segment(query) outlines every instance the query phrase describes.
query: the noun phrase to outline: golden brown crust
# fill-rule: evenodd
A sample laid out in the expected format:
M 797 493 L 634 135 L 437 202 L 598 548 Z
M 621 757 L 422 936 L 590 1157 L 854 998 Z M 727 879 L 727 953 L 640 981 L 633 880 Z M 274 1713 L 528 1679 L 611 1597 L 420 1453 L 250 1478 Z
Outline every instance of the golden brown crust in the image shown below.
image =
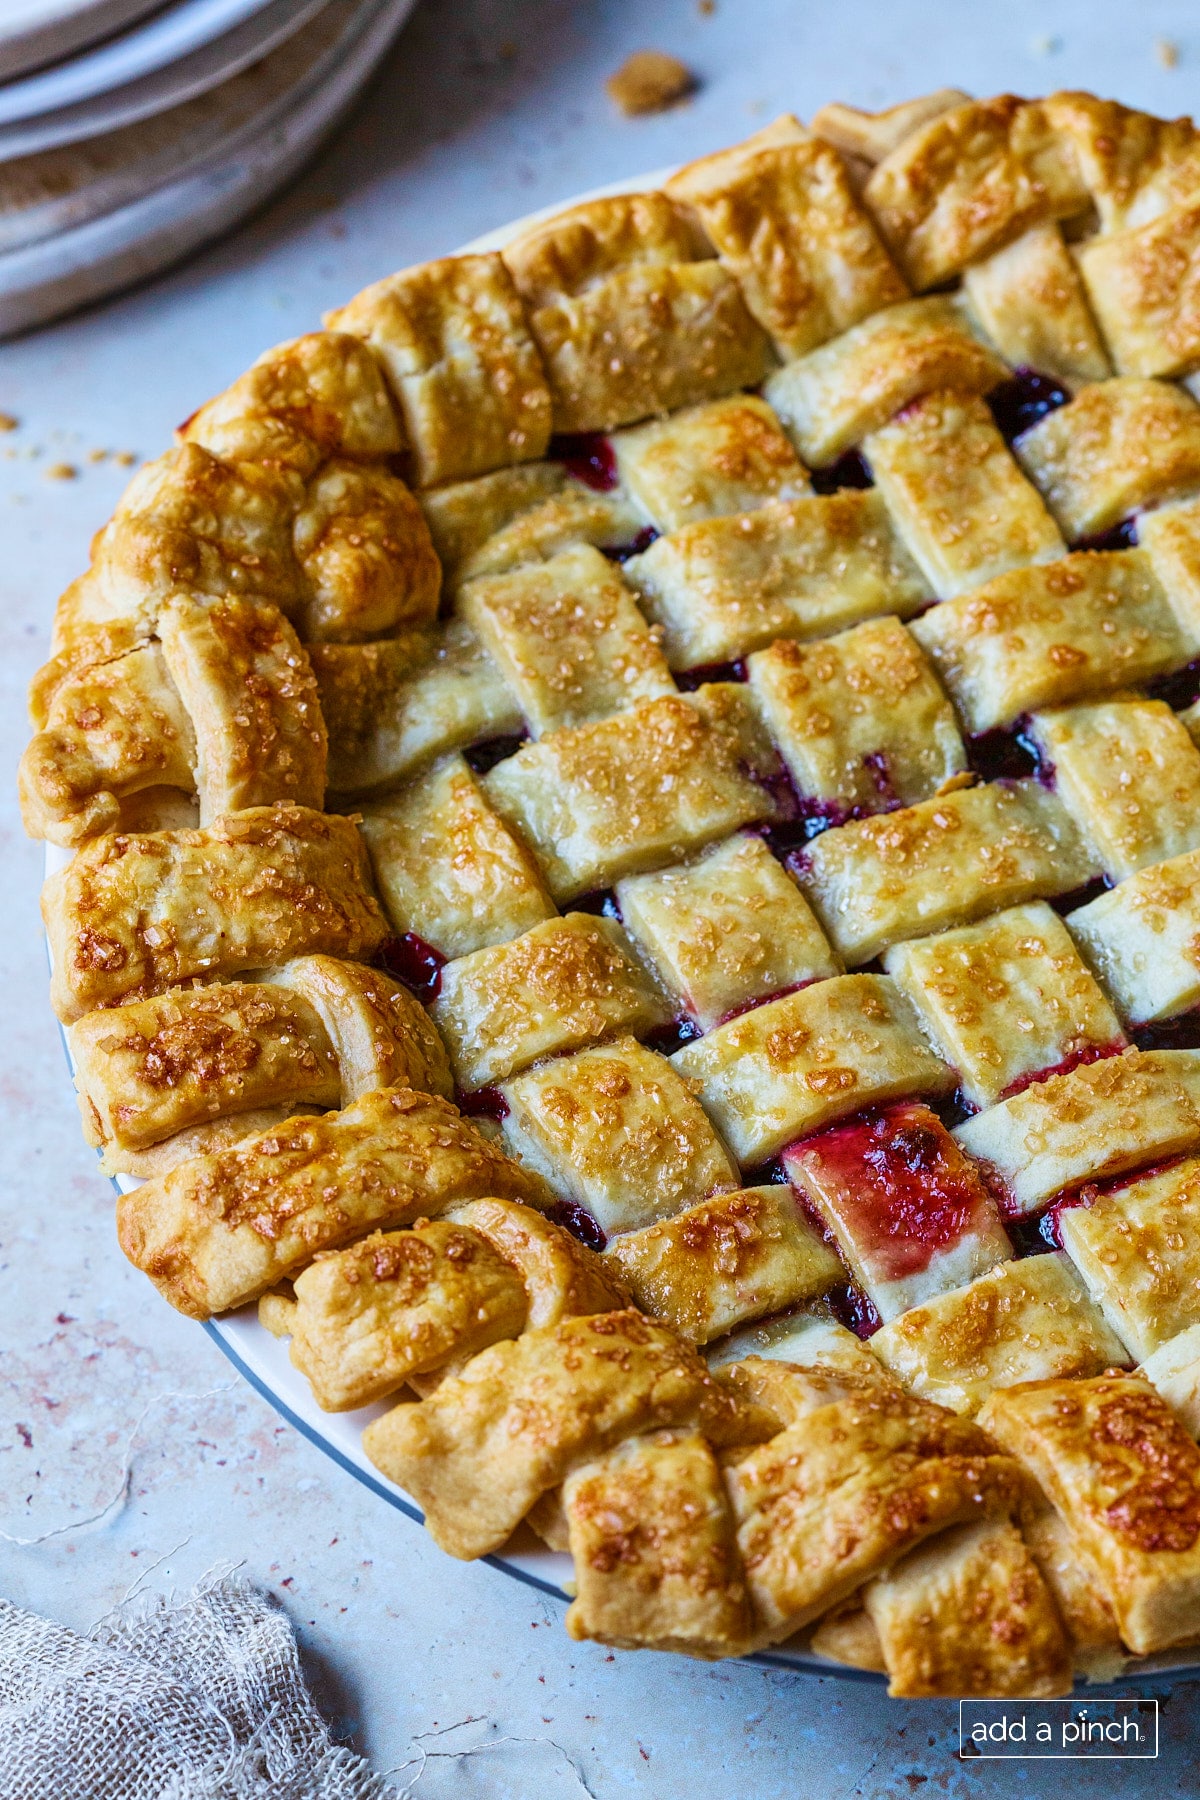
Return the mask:
M 393 1228 L 438 1214 L 465 1199 L 495 1194 L 538 1204 L 546 1195 L 540 1182 L 497 1150 L 444 1099 L 395 1088 L 376 1090 L 343 1111 L 316 1118 L 295 1118 L 224 1150 L 196 1158 L 119 1198 L 118 1233 L 123 1250 L 179 1310 L 199 1319 L 242 1305 L 307 1265 L 319 1251 L 338 1248 L 373 1228 Z
M 845 1598 L 911 1548 L 943 1528 L 1012 1507 L 1024 1491 L 1019 1467 L 1010 1457 L 999 1455 L 985 1435 L 967 1422 L 882 1387 L 866 1386 L 863 1390 L 814 1408 L 766 1443 L 741 1455 L 726 1472 L 760 1644 L 780 1641 Z
M 771 499 L 790 500 L 810 492 L 806 471 L 771 408 L 755 394 L 736 394 L 616 433 L 611 442 L 621 480 L 659 531 L 675 531 L 697 520 L 747 512 Z
M 445 1047 L 425 1010 L 402 983 L 377 969 L 321 954 L 311 954 L 287 962 L 270 977 L 271 982 L 303 998 L 319 1016 L 337 1058 L 343 1107 L 378 1088 L 404 1087 L 452 1098 L 453 1088 Z
M 291 1103 L 337 1107 L 342 1094 L 337 1058 L 319 1016 L 303 997 L 253 982 L 181 990 L 88 1014 L 71 1027 L 69 1039 L 88 1141 L 122 1150 L 139 1150 L 220 1115 Z
M 291 625 L 276 609 L 233 598 L 204 606 L 177 596 L 165 605 L 158 622 L 163 658 L 188 713 L 195 736 L 195 782 L 203 826 L 228 813 L 283 800 L 318 809 L 324 804 L 327 738 L 311 667 Z
M 534 850 L 552 897 L 561 903 L 634 872 L 665 865 L 769 812 L 768 796 L 744 771 L 739 744 L 710 720 L 701 703 L 681 694 L 642 702 L 610 720 L 557 731 L 499 764 L 482 782 L 489 800 Z
M 965 1285 L 912 1308 L 882 1327 L 871 1340 L 872 1350 L 910 1392 L 960 1413 L 975 1414 L 991 1391 L 1029 1380 L 1091 1376 L 1128 1360 L 1125 1348 L 1086 1293 L 1067 1256 L 1060 1253 L 1007 1261 Z
M 43 915 L 53 958 L 52 1000 L 61 1018 L 68 1022 L 95 1008 L 159 992 L 187 981 L 220 979 L 247 969 L 277 965 L 298 954 L 318 952 L 355 958 L 372 955 L 387 932 L 383 916 L 369 892 L 365 850 L 353 822 L 286 803 L 232 814 L 201 830 L 105 836 L 82 847 L 71 864 L 49 878 L 43 890 Z
M 379 358 L 401 412 L 405 433 L 422 487 L 485 473 L 500 466 L 535 460 L 544 454 L 551 427 L 551 404 L 540 360 L 526 326 L 517 294 L 501 257 L 491 254 L 447 258 L 403 271 L 371 286 L 325 321 L 331 328 L 365 339 Z
M 655 633 L 647 625 L 618 571 L 594 547 L 580 546 L 511 573 L 471 580 L 459 592 L 457 607 L 496 662 L 534 736 L 603 719 L 641 701 L 672 694 L 676 690 Z
M 1084 1381 L 1038 1381 L 993 1394 L 980 1417 L 986 1429 L 1027 1466 L 1073 1531 L 1076 1544 L 1113 1608 L 1125 1643 L 1139 1655 L 1169 1647 L 1196 1636 L 1200 1588 L 1200 1450 L 1149 1383 L 1137 1376 L 1111 1374 Z
M 952 709 L 920 647 L 897 618 L 883 618 L 809 645 L 784 639 L 748 658 L 749 683 L 773 738 L 779 746 L 798 793 L 859 815 L 926 800 L 968 764 Z
M 616 1237 L 606 1253 L 623 1273 L 640 1308 L 665 1321 L 689 1342 L 705 1343 L 752 1319 L 781 1310 L 823 1291 L 844 1277 L 840 1259 L 800 1214 L 793 1196 L 785 1186 L 743 1189 L 702 1201 L 668 1219 Z
M 889 1695 L 899 1698 L 985 1696 L 1049 1697 L 1069 1693 L 1073 1675 L 1070 1642 L 1049 1588 L 1016 1527 L 1005 1519 L 988 1519 L 946 1532 L 914 1551 L 864 1589 L 864 1607 L 877 1631 L 889 1677 Z
M 458 619 L 445 625 L 412 632 L 378 643 L 355 645 L 314 644 L 309 651 L 329 735 L 329 790 L 348 796 L 390 791 L 440 756 L 480 740 L 521 732 L 524 724 L 515 700 L 470 628 Z
M 234 596 L 277 606 L 285 615 L 293 616 L 300 600 L 301 579 L 292 541 L 292 517 L 302 491 L 299 476 L 261 464 L 227 462 L 190 442 L 143 467 L 131 483 L 113 517 L 93 542 L 94 580 L 88 589 L 89 616 L 97 620 L 125 617 L 153 630 L 163 601 L 180 589 L 215 598 Z
M 656 873 L 625 878 L 617 885 L 616 896 L 623 921 L 642 954 L 688 1014 L 707 1030 L 749 1005 L 842 970 L 799 889 L 757 835 L 737 835 L 694 860 Z
M 1149 503 L 1169 500 L 1200 486 L 1200 408 L 1187 392 L 1167 382 L 1122 375 L 1114 380 L 1086 385 L 1067 406 L 1061 407 L 1024 434 L 1015 446 L 1019 460 L 1040 490 L 1069 543 L 1106 530 Z
M 122 622 L 115 628 L 95 628 L 79 638 L 68 655 L 56 657 L 35 678 L 30 704 L 39 727 L 22 756 L 18 778 L 23 821 L 28 834 L 70 847 L 119 826 L 123 802 L 143 790 L 164 786 L 190 791 L 194 782 L 195 742 L 192 722 L 166 666 L 160 645 Z
M 627 1036 L 615 1042 L 556 1059 L 506 1081 L 500 1091 L 507 1107 L 502 1129 L 509 1147 L 524 1163 L 541 1171 L 556 1191 L 586 1208 L 606 1234 L 638 1229 L 712 1193 L 737 1186 L 736 1170 L 695 1096 L 666 1060 Z
M 626 563 L 625 574 L 638 591 L 644 611 L 661 631 L 668 661 L 675 670 L 740 657 L 782 638 L 815 639 L 881 614 L 911 615 L 930 598 L 927 583 L 904 546 L 878 492 L 849 491 L 767 502 L 753 512 L 699 521 L 671 533 Z
M 232 386 L 197 411 L 180 430 L 179 441 L 195 443 L 228 460 L 273 463 L 310 477 L 325 456 L 383 457 L 403 449 L 403 437 L 377 361 L 356 337 L 327 330 L 308 334 L 266 351 Z
M 1200 1144 L 1200 1051 L 1177 1050 L 1143 1051 L 1133 1049 L 1048 1077 L 957 1126 L 955 1135 L 971 1154 L 986 1165 L 1012 1213 L 1034 1211 L 1056 1193 L 1166 1157 L 1193 1150 Z
M 698 1083 L 699 1097 L 743 1166 L 756 1167 L 790 1141 L 846 1114 L 916 1092 L 938 1094 L 952 1090 L 954 1074 L 926 1045 L 907 1002 L 887 977 L 867 974 L 835 977 L 746 1012 L 678 1051 L 671 1060 L 678 1072 Z
M 1105 379 L 1113 372 L 1077 268 L 1057 223 L 1045 222 L 1032 227 L 1008 245 L 964 271 L 963 287 L 974 316 L 1003 356 L 1012 366 L 1036 368 L 1072 385 Z
M 624 1309 L 630 1305 L 629 1291 L 612 1265 L 527 1204 L 486 1197 L 454 1208 L 451 1217 L 484 1237 L 519 1274 L 527 1294 L 529 1328 L 549 1328 L 567 1318 Z
M 1005 379 L 1008 370 L 996 354 L 972 333 L 960 306 L 950 298 L 938 296 L 898 304 L 878 313 L 770 376 L 762 389 L 808 466 L 822 468 L 921 395 L 940 388 L 965 395 L 985 393 Z
M 490 806 L 464 759 L 456 755 L 445 758 L 395 796 L 363 807 L 362 827 L 382 901 L 395 932 L 414 934 L 451 960 L 514 938 L 556 914 L 531 855 Z
M 736 1548 L 732 1520 L 717 1460 L 699 1432 L 664 1431 L 632 1438 L 568 1475 L 563 1487 L 569 1548 L 574 1560 L 576 1595 L 565 1619 L 568 1635 L 623 1647 L 668 1650 L 705 1658 L 739 1654 L 750 1638 L 750 1612 Z
M 820 139 L 801 138 L 758 145 L 754 139 L 685 167 L 667 182 L 666 192 L 693 210 L 721 259 L 739 281 L 751 313 L 770 334 L 782 359 L 800 356 L 872 312 L 906 298 L 908 290 L 856 196 L 841 158 Z
M 701 260 L 702 244 L 681 210 L 664 194 L 623 195 L 585 203 L 532 228 L 503 251 L 505 261 L 526 304 L 531 329 L 550 377 L 556 431 L 565 432 L 608 430 L 757 383 L 766 372 L 769 358 L 766 337 L 748 310 L 736 281 L 715 259 Z
M 419 1501 L 434 1540 L 450 1554 L 467 1559 L 499 1549 L 539 1497 L 572 1471 L 630 1435 L 664 1428 L 698 1426 L 715 1441 L 738 1441 L 738 1407 L 695 1354 L 664 1328 L 629 1310 L 567 1320 L 486 1350 L 418 1406 L 401 1405 L 367 1427 L 363 1446 L 378 1468 Z
M 1059 137 L 1047 105 L 1006 95 L 985 101 L 971 101 L 945 111 L 908 136 L 873 170 L 863 197 L 914 287 L 919 290 L 937 285 L 1041 219 L 1068 217 L 1085 209 L 1090 198 L 1070 140 Z
M 318 1404 L 328 1411 L 352 1410 L 393 1393 L 414 1374 L 436 1369 L 451 1358 L 468 1358 L 495 1341 L 519 1336 L 527 1317 L 525 1286 L 512 1268 L 478 1232 L 436 1219 L 405 1231 L 375 1232 L 343 1250 L 321 1253 L 294 1281 L 295 1304 L 288 1319 L 291 1360 L 309 1380 Z
M 1044 503 L 1014 462 L 983 398 L 939 389 L 910 404 L 898 417 L 866 438 L 863 449 L 883 497 L 911 554 L 939 598 L 948 599 L 1018 566 L 1055 561 L 1067 549 Z
M 370 1453 L 429 1507 L 435 1533 L 459 1555 L 494 1549 L 522 1519 L 577 1559 L 572 1634 L 618 1644 L 733 1655 L 823 1619 L 816 1641 L 912 1694 L 1056 1695 L 1069 1681 L 1064 1624 L 1081 1668 L 1112 1676 L 1125 1652 L 1179 1646 L 1200 1616 L 1200 1277 L 1191 1180 L 1200 1150 L 1200 1051 L 1129 1049 L 1123 1035 L 1200 1003 L 1200 703 L 1178 718 L 1163 703 L 1200 650 L 1200 331 L 1195 289 L 1200 132 L 1080 94 L 978 100 L 947 89 L 877 115 L 827 107 L 809 133 L 789 117 L 679 172 L 662 192 L 592 200 L 525 230 L 504 254 L 454 256 L 377 282 L 320 331 L 276 347 L 179 430 L 177 448 L 139 473 L 56 612 L 54 659 L 35 681 L 21 796 L 31 828 L 79 852 L 46 886 L 56 1005 L 73 1030 L 86 1127 L 110 1169 L 151 1179 L 119 1205 L 122 1243 L 179 1308 L 198 1317 L 257 1297 L 330 1408 L 418 1393 L 371 1427 Z M 431 1005 L 362 960 L 382 947 L 364 837 L 402 947 L 427 965 Z M 1053 1201 L 1065 1252 L 1016 1260 L 1000 1219 Z M 868 1348 L 833 1319 L 845 1266 L 887 1322 Z M 1118 885 L 1060 921 L 1046 904 L 1101 876 Z M 980 1109 L 949 1136 L 933 1101 L 957 1088 Z M 605 1257 L 577 1242 L 587 1214 L 615 1236 Z M 743 1186 L 772 1155 L 797 1188 Z M 1037 756 L 1037 779 L 979 778 L 1021 756 Z M 1015 1458 L 966 1422 L 980 1407 Z M 551 444 L 551 429 L 616 436 Z
M 1086 700 L 1147 681 L 1188 661 L 1191 646 L 1144 550 L 1080 552 L 1042 566 L 1016 569 L 933 610 L 910 628 L 934 663 L 968 729 L 978 733 L 1008 723 L 1024 712 Z
M 1064 924 L 1046 903 L 1036 902 L 994 914 L 976 925 L 897 945 L 884 953 L 884 967 L 912 1001 L 933 1044 L 958 1073 L 965 1096 L 978 1108 L 990 1105 L 1023 1079 L 1078 1058 L 1123 1047 L 1125 1040 L 1115 1013 L 1075 948 Z
M 1080 886 L 1097 872 L 1097 859 L 1057 796 L 1030 780 L 958 788 L 899 811 L 840 826 L 821 835 L 809 848 L 801 882 L 832 943 L 852 968 L 861 965 L 899 941 L 970 922 L 988 912 Z
M 352 643 L 432 623 L 437 615 L 442 572 L 419 501 L 401 481 L 382 467 L 364 467 L 343 458 L 326 464 L 309 484 L 293 523 L 293 539 L 305 594 L 296 619 L 302 635 L 309 640 Z
M 667 1020 L 669 1009 L 632 954 L 622 927 L 612 919 L 570 912 L 535 927 L 508 944 L 475 952 L 445 966 L 432 1016 L 444 1037 L 459 1084 L 468 1089 L 503 1080 L 542 1056 L 576 1049 L 624 1031 L 644 1032 Z

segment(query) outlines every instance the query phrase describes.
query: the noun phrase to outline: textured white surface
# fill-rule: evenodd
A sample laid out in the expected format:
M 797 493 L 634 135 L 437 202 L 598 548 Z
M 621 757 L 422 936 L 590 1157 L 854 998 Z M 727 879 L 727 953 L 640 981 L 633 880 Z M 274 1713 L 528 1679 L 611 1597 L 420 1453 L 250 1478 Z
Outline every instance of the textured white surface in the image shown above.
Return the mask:
M 42 849 L 24 842 L 5 780 L 2 1100 L 9 1180 L 0 1209 L 0 1531 L 22 1539 L 67 1525 L 44 1545 L 0 1544 L 0 1592 L 82 1626 L 138 1581 L 169 1587 L 228 1557 L 281 1594 L 299 1628 L 325 1706 L 382 1767 L 407 1763 L 417 1800 L 461 1795 L 738 1800 L 1047 1793 L 1041 1765 L 959 1764 L 955 1706 L 888 1704 L 876 1689 L 739 1666 L 704 1667 L 568 1644 L 558 1609 L 488 1568 L 455 1564 L 298 1437 L 234 1377 L 214 1346 L 123 1265 L 112 1236 L 110 1192 L 81 1142 L 46 990 L 35 906 Z M 722 0 L 708 17 L 690 0 L 423 0 L 357 120 L 298 187 L 250 227 L 171 278 L 0 351 L 0 408 L 22 422 L 0 440 L 0 555 L 4 760 L 11 773 L 25 738 L 22 689 L 44 653 L 54 597 L 83 564 L 88 537 L 108 516 L 129 471 L 89 452 L 163 449 L 171 427 L 272 342 L 303 329 L 368 280 L 582 188 L 718 146 L 791 106 L 803 116 L 831 96 L 877 105 L 946 81 L 982 92 L 1088 85 L 1172 115 L 1200 105 L 1200 18 L 1189 0 L 1147 0 L 1135 9 L 1106 0 L 935 0 Z M 1064 1772 L 1078 1795 L 1166 1796 L 1193 1792 L 1200 1739 L 1196 1684 L 1181 1684 L 1166 1705 L 1157 1764 L 1069 1764 Z M 706 84 L 689 108 L 640 122 L 617 119 L 602 82 L 630 50 L 649 45 L 684 56 Z M 131 1447 L 128 1498 L 94 1526 L 79 1524 L 114 1495 Z M 1162 66 L 1158 39 L 1178 45 L 1177 67 Z M 445 1753 L 478 1743 L 494 1747 L 463 1761 Z M 75 481 L 46 478 L 61 463 L 81 471 Z

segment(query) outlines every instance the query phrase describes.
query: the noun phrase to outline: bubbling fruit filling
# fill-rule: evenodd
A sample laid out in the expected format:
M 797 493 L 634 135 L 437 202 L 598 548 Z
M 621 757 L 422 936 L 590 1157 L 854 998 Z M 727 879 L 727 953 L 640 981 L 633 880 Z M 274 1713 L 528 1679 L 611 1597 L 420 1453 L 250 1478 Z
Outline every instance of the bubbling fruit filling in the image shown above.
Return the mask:
M 613 492 L 620 483 L 616 454 L 608 437 L 604 433 L 595 432 L 555 437 L 550 446 L 549 455 L 563 466 L 571 477 L 596 492 Z
M 862 1271 L 868 1291 L 878 1283 L 899 1281 L 926 1270 L 935 1256 L 953 1249 L 973 1234 L 998 1231 L 998 1214 L 977 1170 L 930 1108 L 920 1103 L 903 1103 L 866 1112 L 784 1149 L 781 1160 L 790 1180 L 831 1228 L 849 1260 Z
M 987 397 L 988 404 L 1001 435 L 1010 446 L 1024 433 L 1039 423 L 1050 413 L 1067 404 L 1071 398 L 1070 393 L 1056 378 L 1023 364 L 1016 369 L 1012 377 L 991 390 Z
M 423 1003 L 429 1004 L 437 998 L 440 990 L 442 971 L 448 959 L 416 933 L 390 934 L 383 942 L 374 959 L 375 965 L 399 981 Z

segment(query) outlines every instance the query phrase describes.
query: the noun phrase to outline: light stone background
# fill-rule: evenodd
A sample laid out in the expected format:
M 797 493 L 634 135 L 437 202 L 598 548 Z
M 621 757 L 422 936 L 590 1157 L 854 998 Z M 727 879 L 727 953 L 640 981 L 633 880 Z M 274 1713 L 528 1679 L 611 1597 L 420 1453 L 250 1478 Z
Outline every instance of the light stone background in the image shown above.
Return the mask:
M 1078 1795 L 1196 1795 L 1200 1684 L 1181 1683 L 1164 1705 L 1162 1754 L 1157 1764 L 960 1764 L 954 1705 L 888 1703 L 877 1688 L 732 1664 L 714 1668 L 569 1644 L 558 1607 L 492 1569 L 456 1564 L 300 1437 L 237 1379 L 216 1348 L 123 1263 L 113 1238 L 110 1191 L 81 1140 L 57 1031 L 49 1011 L 36 902 L 43 852 L 22 837 L 9 780 L 26 735 L 22 691 L 45 651 L 54 597 L 85 563 L 89 536 L 111 512 L 129 470 L 95 452 L 160 453 L 173 426 L 275 341 L 313 327 L 323 310 L 393 268 L 446 252 L 488 228 L 594 185 L 719 147 L 790 107 L 804 118 L 829 97 L 877 107 L 946 82 L 981 93 L 1084 85 L 1172 116 L 1200 100 L 1200 14 L 1185 0 L 822 0 L 719 0 L 710 14 L 691 0 L 423 0 L 357 117 L 296 188 L 244 230 L 173 276 L 0 351 L 0 407 L 21 423 L 0 441 L 0 607 L 3 757 L 2 1104 L 7 1181 L 0 1214 L 0 1593 L 83 1628 L 131 1590 L 188 1584 L 220 1560 L 240 1563 L 288 1607 L 326 1711 L 380 1769 L 404 1765 L 418 1800 L 461 1795 L 738 1800 L 987 1794 L 1044 1796 L 1066 1780 Z M 704 84 L 691 105 L 651 120 L 619 120 L 602 83 L 630 50 L 649 45 L 684 56 Z M 98 1524 L 83 1523 L 120 1489 L 128 1465 L 128 1491 Z

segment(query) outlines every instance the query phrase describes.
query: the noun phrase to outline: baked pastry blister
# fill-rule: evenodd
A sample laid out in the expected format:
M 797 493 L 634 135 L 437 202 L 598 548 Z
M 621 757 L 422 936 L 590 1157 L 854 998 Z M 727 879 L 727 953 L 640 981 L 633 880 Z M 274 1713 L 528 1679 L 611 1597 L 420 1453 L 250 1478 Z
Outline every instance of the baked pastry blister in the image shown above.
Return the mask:
M 308 335 L 268 352 L 139 473 L 59 607 L 20 781 L 27 828 L 53 845 L 43 911 L 86 1135 L 118 1180 L 120 1245 L 174 1306 L 202 1321 L 301 1423 L 424 1520 L 449 1554 L 494 1557 L 569 1589 L 571 1637 L 711 1658 L 756 1653 L 885 1672 L 896 1696 L 1064 1694 L 1077 1676 L 1184 1663 L 1200 1632 L 1200 318 L 1200 132 L 1081 94 L 981 101 L 948 89 L 877 115 L 830 105 L 804 127 L 789 117 L 640 193 L 608 195 L 373 285 Z

